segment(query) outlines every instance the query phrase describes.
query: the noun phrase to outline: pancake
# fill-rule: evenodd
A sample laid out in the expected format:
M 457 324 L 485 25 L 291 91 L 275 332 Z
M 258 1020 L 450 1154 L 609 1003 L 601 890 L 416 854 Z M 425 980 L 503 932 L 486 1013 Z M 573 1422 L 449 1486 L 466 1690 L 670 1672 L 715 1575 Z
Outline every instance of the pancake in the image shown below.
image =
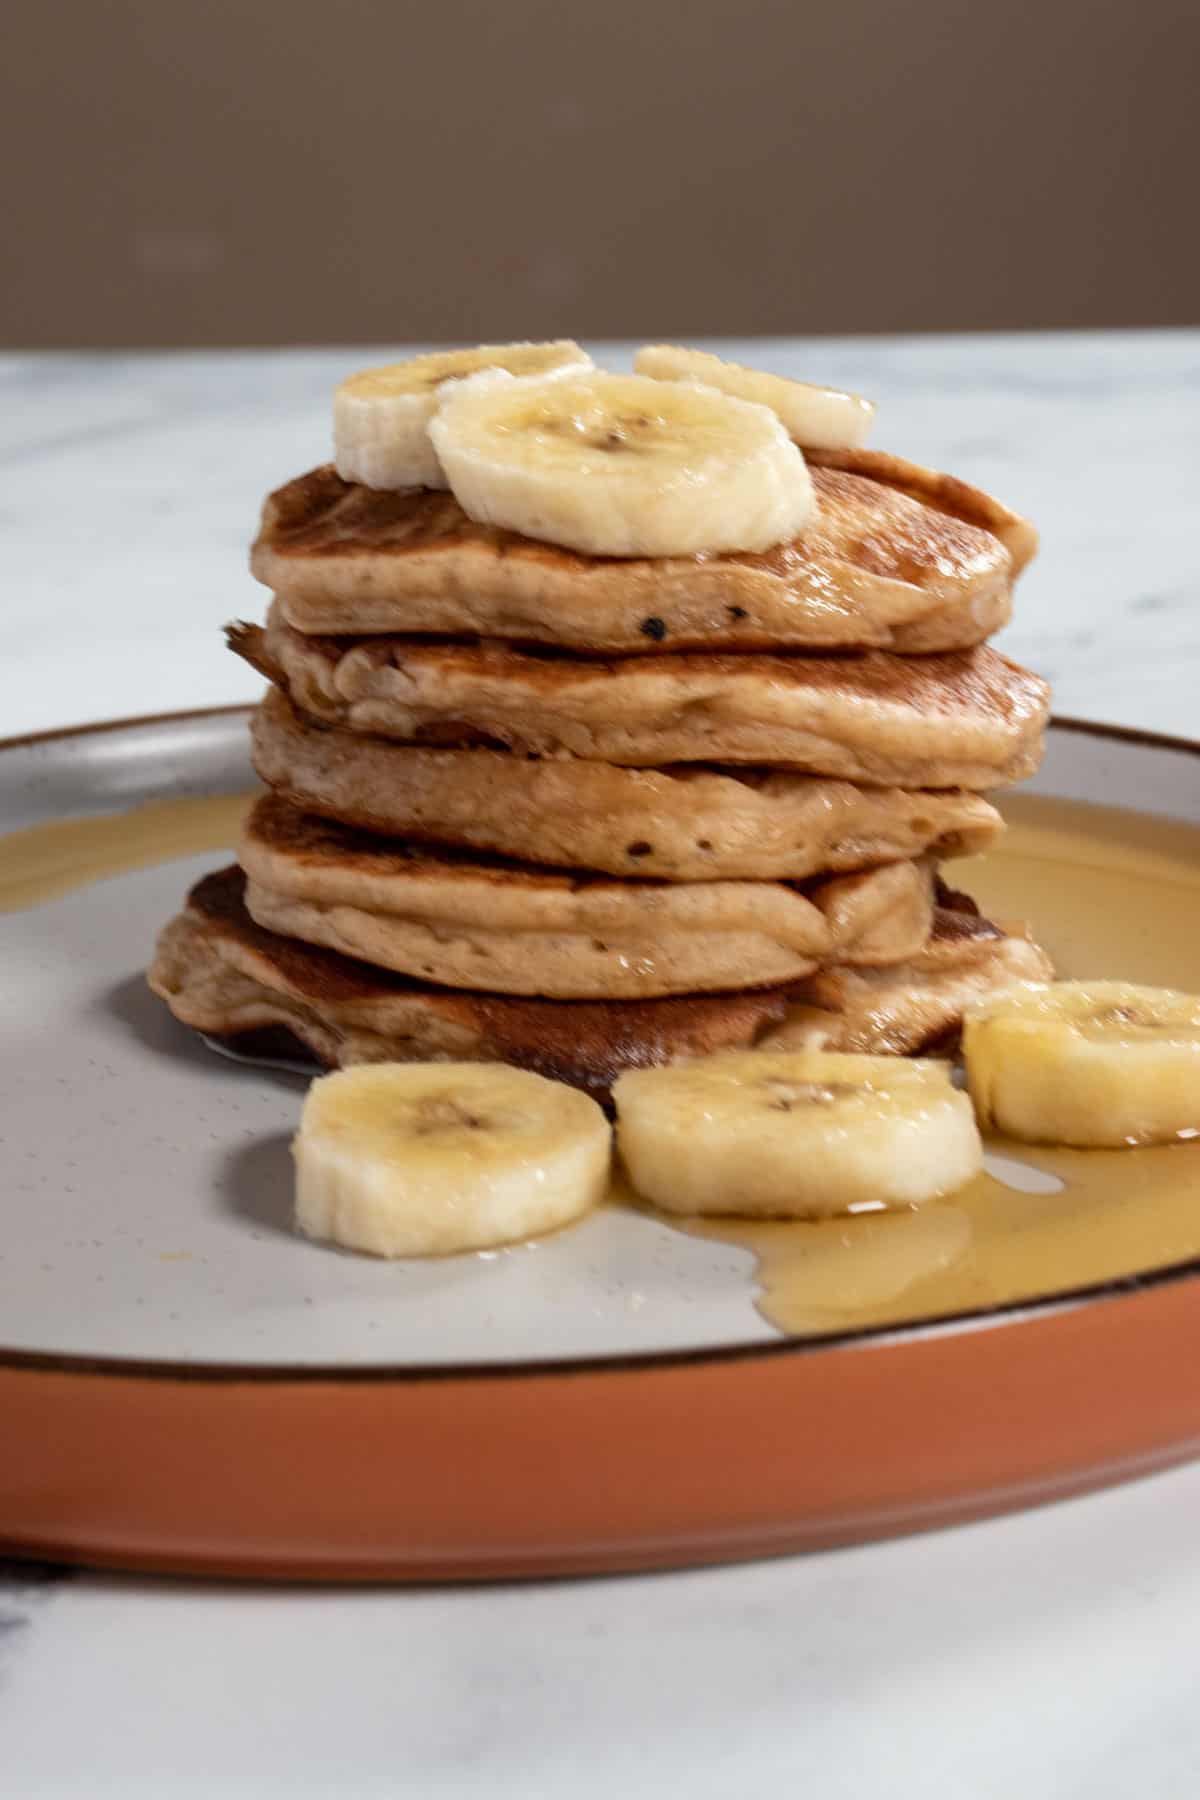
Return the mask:
M 150 985 L 182 1022 L 251 1050 L 280 1047 L 269 1034 L 282 1032 L 288 1045 L 299 1042 L 326 1068 L 373 1061 L 471 1060 L 508 1062 L 585 1089 L 603 1100 L 621 1071 L 763 1042 L 799 1017 L 813 1031 L 814 993 L 807 982 L 734 994 L 613 1003 L 539 1000 L 451 991 L 414 981 L 322 949 L 278 937 L 257 927 L 243 906 L 244 875 L 235 865 L 204 878 L 190 893 L 186 909 L 162 930 L 149 976 Z M 978 920 L 951 940 L 963 978 L 956 998 L 948 964 L 931 969 L 926 954 L 895 971 L 879 973 L 872 1004 L 879 1021 L 846 989 L 842 996 L 852 1004 L 841 1026 L 827 1002 L 838 997 L 832 973 L 822 977 L 827 1047 L 919 1050 L 957 1027 L 969 979 L 971 997 L 1047 973 L 1049 964 L 1036 947 Z M 943 938 L 947 909 L 938 908 L 933 942 Z
M 575 759 L 529 759 L 502 750 L 421 748 L 325 726 L 297 712 L 278 689 L 271 688 L 251 725 L 253 763 L 262 780 L 304 810 L 370 831 L 623 876 L 688 881 L 719 879 L 803 879 L 821 872 L 842 872 L 928 854 L 940 861 L 981 852 L 1004 830 L 1000 814 L 977 793 L 872 788 L 784 771 L 717 769 L 684 765 L 642 771 Z
M 843 471 L 886 485 L 947 516 L 995 534 L 1008 551 L 1014 576 L 1019 575 L 1036 555 L 1040 538 L 1036 526 L 991 496 L 957 478 L 913 462 L 889 452 L 862 448 L 839 450 L 804 450 L 808 464 L 829 471 Z
M 935 472 L 878 453 L 848 452 L 836 456 L 809 454 L 818 511 L 802 536 L 764 552 L 655 559 L 592 557 L 470 521 L 451 494 L 418 489 L 390 493 L 343 481 L 329 465 L 292 481 L 268 497 L 250 564 L 255 575 L 280 596 L 287 622 L 308 633 L 478 634 L 594 652 L 731 648 L 886 649 L 922 653 L 974 646 L 1008 621 L 1012 580 L 1036 547 L 1034 528 L 989 496 Z
M 991 943 L 976 943 L 970 956 L 952 955 L 950 944 L 935 939 L 929 950 L 909 963 L 878 970 L 838 968 L 819 972 L 807 985 L 807 999 L 792 1005 L 782 1023 L 764 1029 L 760 1047 L 771 1049 L 821 1049 L 852 1053 L 908 1055 L 956 1033 L 967 1008 L 1015 983 L 1053 980 L 1051 961 L 1037 945 L 1019 935 L 998 935 Z
M 603 1095 L 621 1071 L 747 1044 L 768 1021 L 782 1022 L 787 1009 L 787 992 L 776 989 L 737 995 L 617 1003 L 560 1002 L 454 991 L 414 981 L 316 947 L 278 937 L 258 927 L 244 908 L 244 873 L 234 865 L 207 877 L 192 889 L 186 909 L 160 935 L 148 982 L 180 1020 L 203 1031 L 236 1040 L 281 1026 L 328 1068 L 373 1061 L 471 1060 L 508 1062 Z
M 932 928 L 933 872 L 930 864 L 905 862 L 800 886 L 778 882 L 635 883 L 402 844 L 306 815 L 273 794 L 260 799 L 247 820 L 239 857 L 247 876 L 246 909 L 264 929 L 331 948 L 384 968 L 452 987 L 548 997 L 625 999 L 771 985 L 802 976 L 826 962 L 892 963 L 921 949 Z
M 230 646 L 277 683 L 302 710 L 331 725 L 408 741 L 464 746 L 484 741 L 528 754 L 575 756 L 635 767 L 697 761 L 782 766 L 883 786 L 984 789 L 1020 780 L 1037 768 L 1050 695 L 1046 682 L 986 647 L 960 654 L 904 658 L 873 651 L 847 658 L 690 655 L 603 660 L 534 654 L 503 645 L 430 642 L 412 638 L 341 638 L 306 636 L 289 627 L 275 603 L 265 631 L 246 623 L 229 628 Z

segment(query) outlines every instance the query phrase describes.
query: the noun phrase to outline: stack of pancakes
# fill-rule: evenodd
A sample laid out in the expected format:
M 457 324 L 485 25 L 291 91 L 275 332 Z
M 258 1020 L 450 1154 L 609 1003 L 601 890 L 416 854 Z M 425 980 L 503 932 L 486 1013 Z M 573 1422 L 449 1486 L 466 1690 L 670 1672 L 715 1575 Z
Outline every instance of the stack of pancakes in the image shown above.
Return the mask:
M 182 1020 L 227 1038 L 283 1028 L 326 1064 L 440 1058 L 512 1061 L 604 1095 L 620 1070 L 713 1050 L 767 1043 L 906 1053 L 947 1037 L 970 1002 L 1017 979 L 1046 978 L 1046 957 L 1019 932 L 1005 932 L 941 882 L 939 863 L 993 843 L 1003 822 L 984 794 L 1036 768 L 1049 704 L 1046 684 L 985 645 L 1009 616 L 1013 582 L 1037 545 L 1032 527 L 982 492 L 886 454 L 808 452 L 818 509 L 802 536 L 767 552 L 633 559 L 588 556 L 470 521 L 450 492 L 370 490 L 322 467 L 269 497 L 251 566 L 275 594 L 265 626 L 234 626 L 230 644 L 272 683 L 253 725 L 254 766 L 269 788 L 248 819 L 239 865 L 202 880 L 161 938 L 150 981 Z

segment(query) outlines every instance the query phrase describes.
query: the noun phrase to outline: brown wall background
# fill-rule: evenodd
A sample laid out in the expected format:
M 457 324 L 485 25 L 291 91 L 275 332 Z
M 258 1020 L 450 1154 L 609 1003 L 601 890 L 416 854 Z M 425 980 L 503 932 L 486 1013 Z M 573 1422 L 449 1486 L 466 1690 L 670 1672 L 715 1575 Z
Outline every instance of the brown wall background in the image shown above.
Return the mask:
M 44 0 L 9 14 L 0 69 L 0 162 L 7 269 L 0 290 L 0 340 L 15 346 L 395 341 L 550 335 L 663 335 L 1176 324 L 1199 322 L 1200 6 L 1196 0 L 1034 0 L 950 5 L 943 0 L 737 0 L 511 0 L 384 5 L 374 0 Z

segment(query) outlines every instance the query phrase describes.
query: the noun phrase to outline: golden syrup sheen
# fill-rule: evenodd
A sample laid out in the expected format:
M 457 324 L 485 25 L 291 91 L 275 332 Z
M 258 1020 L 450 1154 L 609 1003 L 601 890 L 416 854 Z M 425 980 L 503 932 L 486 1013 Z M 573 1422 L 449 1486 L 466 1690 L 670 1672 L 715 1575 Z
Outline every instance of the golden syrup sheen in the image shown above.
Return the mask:
M 995 1141 L 987 1148 L 1063 1183 L 1060 1192 L 1023 1192 L 987 1174 L 945 1200 L 908 1212 L 869 1213 L 820 1222 L 692 1221 L 687 1230 L 752 1250 L 759 1261 L 760 1309 L 782 1331 L 808 1334 L 914 1321 L 1061 1291 L 1200 1256 L 1200 1142 L 1120 1151 L 1052 1149 Z M 996 850 L 950 867 L 947 877 L 977 899 L 985 915 L 1001 921 L 1026 920 L 1053 958 L 1060 977 L 1121 979 L 1200 992 L 1200 829 L 1117 809 L 1018 795 L 1003 803 L 1010 829 Z
M 123 812 L 54 820 L 0 838 L 0 912 L 18 911 L 56 898 L 103 879 L 207 851 L 231 850 L 238 842 L 243 820 L 254 795 L 245 793 L 150 801 Z

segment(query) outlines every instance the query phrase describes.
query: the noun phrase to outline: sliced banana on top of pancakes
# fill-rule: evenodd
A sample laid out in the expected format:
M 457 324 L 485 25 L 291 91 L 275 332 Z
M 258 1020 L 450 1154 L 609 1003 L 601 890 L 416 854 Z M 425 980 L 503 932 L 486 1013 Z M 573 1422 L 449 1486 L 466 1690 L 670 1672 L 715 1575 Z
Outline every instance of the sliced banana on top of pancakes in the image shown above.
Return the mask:
M 591 357 L 573 340 L 540 343 L 525 342 L 438 352 L 359 372 L 341 383 L 334 395 L 335 464 L 342 479 L 377 489 L 444 488 L 448 485 L 429 435 L 429 426 L 446 386 L 486 370 L 501 370 L 516 376 L 549 375 L 592 366 Z
M 675 346 L 645 346 L 635 355 L 635 371 L 658 380 L 704 384 L 732 396 L 766 406 L 776 413 L 795 443 L 811 450 L 859 449 L 866 441 L 876 410 L 873 403 L 853 393 L 789 379 L 734 363 L 707 352 Z
M 470 518 L 591 555 L 632 557 L 682 555 L 735 550 L 757 552 L 798 535 L 813 512 L 813 484 L 803 457 L 772 410 L 709 388 L 641 376 L 571 371 L 561 377 L 506 378 L 488 373 L 455 386 L 430 422 L 430 435 L 454 495 Z
M 814 512 L 814 491 L 800 446 L 826 451 L 857 448 L 866 439 L 875 407 L 857 395 L 786 379 L 679 346 L 646 346 L 637 353 L 635 375 L 616 375 L 597 370 L 577 343 L 561 340 L 437 352 L 352 375 L 336 390 L 334 410 L 335 464 L 342 479 L 376 489 L 450 488 L 469 518 L 586 554 L 605 557 L 662 557 L 762 551 L 798 536 Z

